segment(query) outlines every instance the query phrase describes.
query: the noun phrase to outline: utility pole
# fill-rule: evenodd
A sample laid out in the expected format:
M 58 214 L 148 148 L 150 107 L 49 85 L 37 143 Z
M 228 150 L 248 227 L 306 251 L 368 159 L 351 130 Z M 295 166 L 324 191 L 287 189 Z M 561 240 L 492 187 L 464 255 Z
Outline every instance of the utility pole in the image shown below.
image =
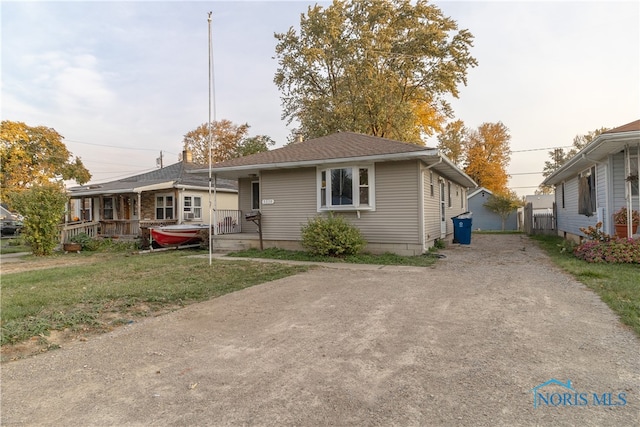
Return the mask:
M 159 168 L 163 168 L 163 153 L 164 152 L 160 151 L 160 157 L 156 159 L 156 163 Z

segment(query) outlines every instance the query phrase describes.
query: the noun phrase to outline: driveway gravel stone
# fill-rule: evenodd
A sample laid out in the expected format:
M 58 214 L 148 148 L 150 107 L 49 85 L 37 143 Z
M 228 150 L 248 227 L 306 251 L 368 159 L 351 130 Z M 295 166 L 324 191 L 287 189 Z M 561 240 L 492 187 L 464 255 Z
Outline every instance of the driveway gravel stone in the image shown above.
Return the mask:
M 156 318 L 149 318 L 106 334 L 34 357 L 2 364 L 2 425 L 101 426 L 190 425 L 301 425 L 502 426 L 525 425 L 636 426 L 640 424 L 640 341 L 589 289 L 555 267 L 541 250 L 524 235 L 473 235 L 471 246 L 453 245 L 441 252 L 447 256 L 431 268 L 315 268 L 309 272 L 256 286 Z M 535 408 L 533 388 L 554 378 L 572 389 L 554 383 L 538 389 L 550 402 L 538 399 Z

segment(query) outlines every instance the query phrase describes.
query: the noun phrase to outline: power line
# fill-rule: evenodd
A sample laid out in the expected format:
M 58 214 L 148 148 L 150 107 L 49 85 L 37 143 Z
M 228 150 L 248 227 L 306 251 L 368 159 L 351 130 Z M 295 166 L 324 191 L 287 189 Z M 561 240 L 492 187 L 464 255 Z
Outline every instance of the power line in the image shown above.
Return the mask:
M 126 150 L 152 151 L 157 152 L 157 148 L 147 148 L 125 147 L 113 145 L 103 144 L 92 143 L 81 141 L 69 139 L 65 139 L 65 141 L 67 141 L 75 143 L 87 145 L 104 147 L 111 148 L 116 148 Z M 163 150 L 168 153 L 177 155 L 177 153 L 167 152 L 169 151 Z
M 560 148 L 570 148 L 573 146 L 561 146 L 557 147 L 539 148 L 532 149 L 518 150 L 511 151 L 511 153 L 529 152 L 534 151 L 553 150 Z

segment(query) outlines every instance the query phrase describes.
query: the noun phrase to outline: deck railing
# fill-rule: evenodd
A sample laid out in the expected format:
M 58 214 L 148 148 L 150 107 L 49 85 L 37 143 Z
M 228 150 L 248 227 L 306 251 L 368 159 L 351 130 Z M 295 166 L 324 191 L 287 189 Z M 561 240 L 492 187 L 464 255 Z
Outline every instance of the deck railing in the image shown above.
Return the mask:
M 83 222 L 81 223 L 77 223 L 65 224 L 61 226 L 60 233 L 60 242 L 65 243 L 69 242 L 72 238 L 80 234 L 84 233 L 91 237 L 95 237 L 98 235 L 98 231 L 100 224 L 99 222 Z
M 242 226 L 242 212 L 239 210 L 222 210 L 218 209 L 216 213 L 217 225 L 216 234 L 227 234 L 242 233 Z
M 90 222 L 74 223 L 68 223 L 61 226 L 60 238 L 63 243 L 68 241 L 73 237 L 79 234 L 84 233 L 91 237 L 140 237 L 142 228 L 158 227 L 168 225 L 174 225 L 178 223 L 178 219 L 168 219 L 164 220 L 106 220 Z M 217 210 L 217 225 L 215 230 L 216 234 L 230 234 L 242 232 L 242 212 L 239 210 Z

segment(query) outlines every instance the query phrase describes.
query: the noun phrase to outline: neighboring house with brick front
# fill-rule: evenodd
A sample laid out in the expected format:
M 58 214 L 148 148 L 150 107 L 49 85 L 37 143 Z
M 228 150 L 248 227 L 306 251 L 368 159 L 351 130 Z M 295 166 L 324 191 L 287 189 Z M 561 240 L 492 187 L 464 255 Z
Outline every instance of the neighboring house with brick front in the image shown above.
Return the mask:
M 300 249 L 301 228 L 316 215 L 339 214 L 360 229 L 367 243 L 366 250 L 373 253 L 390 252 L 408 255 L 421 254 L 434 244 L 435 239 L 451 239 L 453 231 L 452 217 L 467 210 L 467 190 L 476 186 L 473 180 L 443 155 L 438 149 L 350 132 L 341 132 L 330 135 L 292 144 L 278 149 L 230 160 L 213 165 L 214 176 L 237 180 L 240 211 L 261 211 L 262 233 L 265 247 Z M 245 222 L 243 230 L 255 230 L 255 224 Z M 195 172 L 205 177 L 209 170 L 202 168 Z
M 209 211 L 209 177 L 188 173 L 205 166 L 192 163 L 190 153 L 184 152 L 183 161 L 149 172 L 110 182 L 73 187 L 67 190 L 70 199 L 65 228 L 111 237 L 138 237 L 143 227 L 187 223 L 207 223 L 211 221 Z M 217 178 L 215 188 L 216 206 L 219 218 L 233 217 L 235 221 L 239 221 L 237 181 Z

